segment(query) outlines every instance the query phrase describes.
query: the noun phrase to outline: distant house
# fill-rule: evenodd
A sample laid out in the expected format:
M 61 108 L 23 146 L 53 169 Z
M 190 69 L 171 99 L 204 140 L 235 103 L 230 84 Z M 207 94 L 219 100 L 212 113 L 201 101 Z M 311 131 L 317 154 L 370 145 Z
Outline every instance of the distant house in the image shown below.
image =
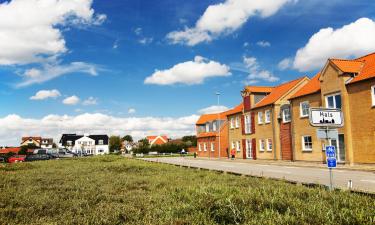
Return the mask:
M 38 147 L 41 147 L 42 139 L 42 137 L 38 136 L 40 137 L 35 137 L 29 136 L 31 137 L 22 137 L 21 146 L 24 146 L 28 145 L 33 144 Z
M 64 147 L 76 153 L 83 153 L 95 155 L 99 155 L 108 154 L 109 152 L 109 139 L 108 135 L 92 135 L 84 134 L 86 135 L 68 134 L 63 134 L 59 142 L 59 147 Z
M 164 135 L 165 136 L 147 136 L 146 138 L 149 142 L 151 148 L 154 145 L 161 145 L 169 142 L 169 141 L 168 137 Z
M 53 139 L 51 138 L 42 138 L 41 142 L 41 146 L 40 147 L 42 148 L 49 149 L 53 148 Z

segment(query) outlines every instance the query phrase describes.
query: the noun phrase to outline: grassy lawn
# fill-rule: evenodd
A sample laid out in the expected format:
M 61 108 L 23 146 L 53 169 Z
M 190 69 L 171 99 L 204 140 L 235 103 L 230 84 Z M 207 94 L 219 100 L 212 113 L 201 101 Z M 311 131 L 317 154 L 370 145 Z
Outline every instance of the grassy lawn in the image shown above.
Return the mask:
M 163 224 L 375 224 L 375 197 L 338 191 L 331 193 L 322 189 L 309 188 L 271 180 L 238 176 L 150 163 L 114 156 L 104 156 L 91 158 L 24 163 L 13 165 L 0 165 L 0 224 Z

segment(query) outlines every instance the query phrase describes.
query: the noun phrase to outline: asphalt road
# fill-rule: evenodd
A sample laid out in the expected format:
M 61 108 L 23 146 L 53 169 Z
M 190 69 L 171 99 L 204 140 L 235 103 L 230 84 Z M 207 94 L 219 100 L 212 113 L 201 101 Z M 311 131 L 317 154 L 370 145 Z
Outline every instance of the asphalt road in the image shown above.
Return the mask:
M 237 173 L 247 175 L 283 179 L 299 183 L 329 185 L 329 170 L 325 168 L 302 167 L 294 166 L 268 165 L 266 164 L 237 162 L 213 160 L 209 160 L 188 158 L 177 157 L 175 158 L 144 158 L 144 160 L 191 167 Z M 348 189 L 348 181 L 352 180 L 352 189 L 362 191 L 375 193 L 375 172 L 370 172 L 338 169 L 333 169 L 333 183 L 335 188 Z

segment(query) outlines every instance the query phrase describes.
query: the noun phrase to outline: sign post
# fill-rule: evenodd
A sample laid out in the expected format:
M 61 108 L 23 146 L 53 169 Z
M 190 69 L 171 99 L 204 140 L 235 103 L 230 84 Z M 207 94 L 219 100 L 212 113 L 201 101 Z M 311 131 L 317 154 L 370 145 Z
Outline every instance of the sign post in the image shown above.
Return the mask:
M 309 116 L 310 124 L 311 126 L 325 128 L 323 129 L 318 129 L 317 134 L 318 138 L 327 140 L 326 141 L 327 144 L 330 139 L 338 138 L 338 132 L 336 128 L 342 127 L 344 124 L 344 120 L 342 112 L 340 109 L 320 108 L 311 108 Z M 325 152 L 326 154 L 326 161 L 330 176 L 330 183 L 329 188 L 332 192 L 333 188 L 333 173 L 332 168 L 336 168 L 337 164 L 336 159 L 336 155 L 335 146 L 326 146 Z M 333 127 L 335 129 L 329 129 Z

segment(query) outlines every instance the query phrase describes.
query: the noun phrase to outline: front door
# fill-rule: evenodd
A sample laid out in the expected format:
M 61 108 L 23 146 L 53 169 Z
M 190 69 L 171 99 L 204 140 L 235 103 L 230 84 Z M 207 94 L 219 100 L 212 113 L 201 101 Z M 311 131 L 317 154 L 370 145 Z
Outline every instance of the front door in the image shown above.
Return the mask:
M 246 158 L 248 159 L 252 159 L 253 157 L 252 147 L 252 143 L 250 139 L 246 139 Z
M 335 146 L 336 152 L 336 157 L 338 162 L 345 162 L 345 145 L 344 134 L 339 134 L 338 137 L 338 139 L 335 138 L 330 140 L 330 145 Z

